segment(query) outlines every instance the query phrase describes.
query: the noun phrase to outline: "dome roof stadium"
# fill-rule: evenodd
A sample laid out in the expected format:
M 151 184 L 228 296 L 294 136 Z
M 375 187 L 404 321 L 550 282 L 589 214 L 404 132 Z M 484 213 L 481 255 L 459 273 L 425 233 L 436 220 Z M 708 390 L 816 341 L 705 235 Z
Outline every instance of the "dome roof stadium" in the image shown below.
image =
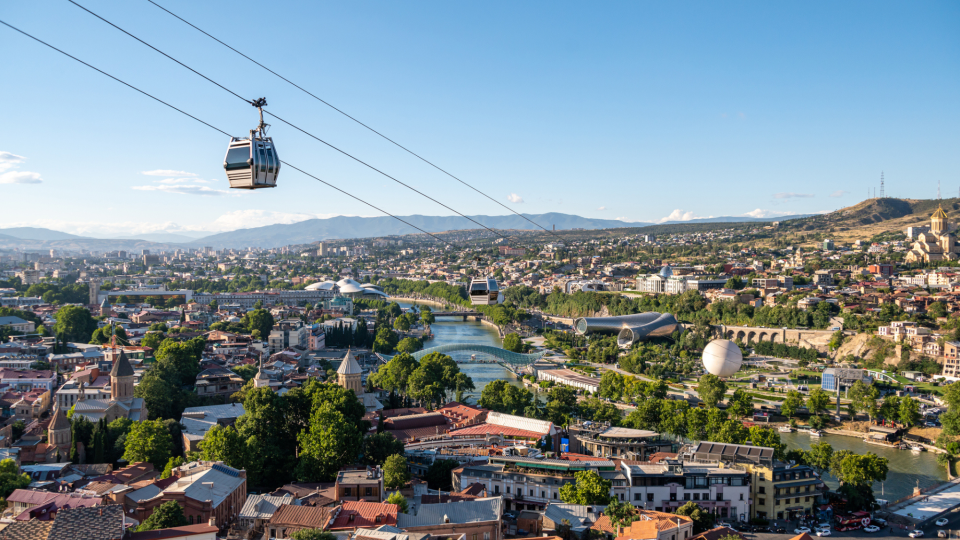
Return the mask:
M 719 377 L 728 377 L 738 372 L 742 364 L 742 352 L 737 344 L 729 340 L 722 339 L 718 339 L 709 343 L 704 349 L 702 359 L 703 365 L 707 372 Z
M 345 294 L 362 293 L 366 290 L 354 284 L 349 283 L 345 283 L 340 286 L 338 282 L 340 293 Z
M 352 285 L 358 287 L 360 287 L 360 283 L 350 278 L 344 278 L 337 282 L 336 285 L 342 288 L 346 285 Z
M 672 276 L 673 274 L 672 268 L 669 266 L 663 266 L 659 273 L 660 276 L 664 278 L 668 278 Z
M 331 281 L 324 281 L 322 282 L 316 282 L 309 285 L 304 290 L 316 291 L 314 290 L 331 290 L 335 287 L 335 283 Z

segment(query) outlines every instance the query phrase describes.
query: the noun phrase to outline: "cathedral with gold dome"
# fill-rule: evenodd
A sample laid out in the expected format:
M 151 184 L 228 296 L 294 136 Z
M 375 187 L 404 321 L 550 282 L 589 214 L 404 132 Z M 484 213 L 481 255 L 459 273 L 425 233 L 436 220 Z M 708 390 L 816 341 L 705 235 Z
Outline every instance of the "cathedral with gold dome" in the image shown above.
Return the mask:
M 907 263 L 929 262 L 947 260 L 957 260 L 960 256 L 960 248 L 957 244 L 955 235 L 949 231 L 948 216 L 941 206 L 932 214 L 930 231 L 922 233 L 918 236 L 912 248 L 906 255 L 905 259 Z

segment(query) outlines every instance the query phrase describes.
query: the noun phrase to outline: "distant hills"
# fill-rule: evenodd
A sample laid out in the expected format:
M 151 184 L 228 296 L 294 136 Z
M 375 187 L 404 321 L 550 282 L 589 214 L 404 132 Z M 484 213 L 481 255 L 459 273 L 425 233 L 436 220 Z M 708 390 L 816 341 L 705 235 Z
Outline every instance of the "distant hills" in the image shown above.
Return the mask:
M 338 216 L 324 219 L 312 219 L 290 224 L 276 224 L 215 234 L 197 239 L 186 235 L 173 233 L 151 233 L 112 239 L 99 239 L 79 236 L 49 229 L 26 227 L 0 229 L 0 248 L 37 249 L 82 249 L 93 250 L 168 249 L 209 246 L 216 249 L 256 247 L 271 248 L 294 244 L 306 244 L 323 240 L 365 238 L 412 234 L 418 234 L 417 230 L 390 217 L 358 217 Z M 594 230 L 601 229 L 630 228 L 669 224 L 764 222 L 799 218 L 805 216 L 787 216 L 775 218 L 729 217 L 704 218 L 686 221 L 670 221 L 658 224 L 647 222 L 629 222 L 618 220 L 589 218 L 561 213 L 523 214 L 528 219 L 548 229 L 555 227 L 557 231 L 576 229 Z M 478 229 L 476 224 L 459 216 L 432 216 L 412 215 L 399 217 L 412 225 L 432 233 Z M 477 215 L 470 218 L 495 230 L 541 230 L 518 215 L 493 216 Z

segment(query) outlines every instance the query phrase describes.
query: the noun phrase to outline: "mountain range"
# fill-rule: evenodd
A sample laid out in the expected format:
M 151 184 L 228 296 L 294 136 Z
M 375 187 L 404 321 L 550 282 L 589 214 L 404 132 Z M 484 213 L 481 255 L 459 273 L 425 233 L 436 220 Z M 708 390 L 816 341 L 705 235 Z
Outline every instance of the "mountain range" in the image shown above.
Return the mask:
M 216 249 L 256 247 L 271 248 L 294 244 L 306 244 L 324 240 L 366 238 L 420 233 L 415 227 L 433 233 L 478 229 L 476 224 L 459 216 L 432 216 L 413 215 L 399 217 L 414 227 L 406 225 L 391 217 L 354 217 L 342 216 L 320 219 L 311 219 L 291 224 L 277 224 L 219 233 L 196 239 L 182 234 L 170 233 L 151 233 L 112 239 L 91 238 L 43 228 L 25 227 L 0 229 L 0 248 L 33 249 L 65 249 L 110 250 L 194 248 L 208 246 Z M 564 230 L 577 229 L 590 230 L 620 228 L 635 228 L 653 225 L 699 223 L 766 222 L 800 218 L 805 216 L 785 216 L 774 218 L 761 218 L 729 216 L 657 223 L 588 218 L 561 213 L 495 216 L 469 216 L 474 220 L 492 229 L 503 231 L 516 230 L 541 230 L 532 221 L 548 229 Z

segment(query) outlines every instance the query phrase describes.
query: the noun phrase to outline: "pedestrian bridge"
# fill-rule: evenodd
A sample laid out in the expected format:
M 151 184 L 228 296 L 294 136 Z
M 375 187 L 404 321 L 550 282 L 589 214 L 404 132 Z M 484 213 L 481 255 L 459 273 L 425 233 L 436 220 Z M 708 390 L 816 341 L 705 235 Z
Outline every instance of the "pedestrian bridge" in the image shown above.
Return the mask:
M 411 355 L 418 360 L 429 354 L 436 352 L 446 354 L 454 352 L 470 352 L 492 356 L 501 362 L 516 366 L 524 366 L 529 365 L 544 357 L 545 351 L 527 354 L 521 353 L 517 353 L 498 347 L 487 345 L 468 343 L 452 343 L 421 350 Z

